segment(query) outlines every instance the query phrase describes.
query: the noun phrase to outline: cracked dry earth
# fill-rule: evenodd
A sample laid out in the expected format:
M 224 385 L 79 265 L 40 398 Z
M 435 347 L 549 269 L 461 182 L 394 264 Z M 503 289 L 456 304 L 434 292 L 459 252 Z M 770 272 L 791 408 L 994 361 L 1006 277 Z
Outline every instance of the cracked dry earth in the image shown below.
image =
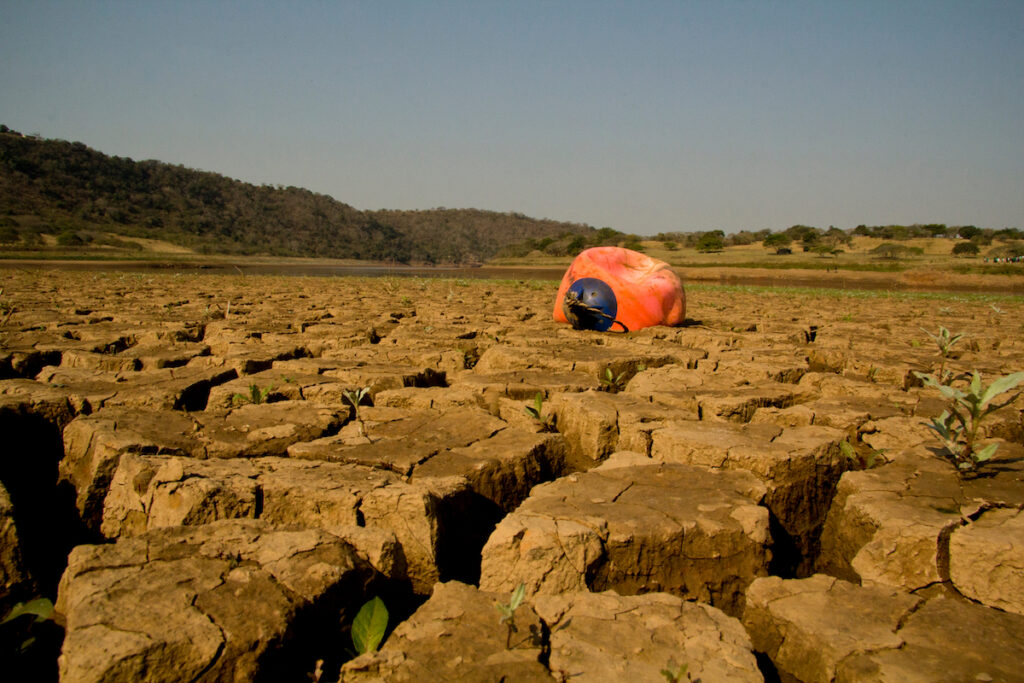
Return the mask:
M 550 321 L 554 283 L 3 272 L 0 338 L 0 612 L 37 594 L 54 598 L 64 641 L 35 680 L 90 681 L 413 681 L 662 681 L 661 669 L 686 664 L 685 681 L 1007 681 L 1024 679 L 1024 400 L 999 410 L 984 435 L 1003 444 L 983 477 L 961 481 L 922 422 L 943 409 L 935 390 L 922 388 L 912 372 L 934 370 L 939 357 L 924 330 L 968 332 L 947 368 L 980 370 L 986 379 L 1024 369 L 1024 301 L 938 298 L 690 287 L 687 326 L 616 334 L 577 331 Z M 375 595 L 389 606 L 392 628 L 379 651 L 355 657 L 348 651 L 350 625 L 358 607 Z M 508 630 L 495 606 L 522 582 L 528 596 Z M 539 392 L 548 429 L 524 411 Z M 366 386 L 368 397 L 357 413 L 343 396 Z

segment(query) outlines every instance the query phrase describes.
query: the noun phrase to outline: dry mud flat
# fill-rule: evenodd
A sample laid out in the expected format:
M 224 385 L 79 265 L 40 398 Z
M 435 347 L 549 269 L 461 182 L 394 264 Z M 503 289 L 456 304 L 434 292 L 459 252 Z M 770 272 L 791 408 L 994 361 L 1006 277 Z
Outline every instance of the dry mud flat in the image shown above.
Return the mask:
M 968 332 L 947 368 L 980 370 L 986 379 L 1024 369 L 1024 304 L 1021 300 L 750 291 L 709 287 L 690 288 L 688 325 L 619 335 L 574 331 L 549 319 L 555 285 L 478 281 L 64 274 L 3 271 L 0 336 L 0 613 L 35 594 L 53 596 L 65 634 L 58 665 L 61 681 L 292 680 L 664 680 L 660 670 L 686 664 L 685 681 L 1023 680 L 1024 639 L 1024 428 L 1021 398 L 992 417 L 984 435 L 1003 444 L 983 477 L 961 481 L 922 422 L 943 410 L 936 391 L 922 388 L 912 372 L 935 370 L 938 350 L 922 329 Z M 345 652 L 357 608 L 376 594 L 390 607 L 393 629 L 378 652 L 353 658 Z M 509 631 L 496 608 L 521 583 L 527 596 Z M 365 387 L 367 401 L 356 413 L 343 396 Z M 541 421 L 525 413 L 541 393 Z

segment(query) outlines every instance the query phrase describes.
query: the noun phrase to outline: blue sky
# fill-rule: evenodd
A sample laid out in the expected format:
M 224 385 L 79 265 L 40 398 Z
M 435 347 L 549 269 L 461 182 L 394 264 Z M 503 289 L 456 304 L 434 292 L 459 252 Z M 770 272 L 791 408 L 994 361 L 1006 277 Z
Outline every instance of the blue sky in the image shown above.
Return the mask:
M 782 229 L 799 222 L 823 227 L 925 222 L 1024 227 L 1024 3 L 962 0 L 827 2 L 747 1 L 642 2 L 475 1 L 459 2 L 59 2 L 4 0 L 0 25 L 0 122 L 26 133 L 79 141 L 108 154 L 171 162 L 252 182 L 302 186 L 362 209 L 472 207 L 606 226 L 647 236 L 663 231 Z

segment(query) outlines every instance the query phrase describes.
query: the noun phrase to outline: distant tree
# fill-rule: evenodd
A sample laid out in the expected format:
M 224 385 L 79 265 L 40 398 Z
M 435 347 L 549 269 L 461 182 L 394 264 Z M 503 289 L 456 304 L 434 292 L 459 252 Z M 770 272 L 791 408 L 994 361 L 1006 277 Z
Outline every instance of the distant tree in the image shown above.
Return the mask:
M 705 253 L 722 251 L 725 245 L 724 238 L 724 232 L 717 229 L 716 231 L 706 232 L 699 237 L 696 246 L 697 250 Z
M 80 246 L 85 244 L 85 240 L 80 237 L 78 233 L 72 230 L 66 230 L 59 233 L 56 239 L 58 245 L 63 246 Z
M 886 242 L 875 247 L 871 252 L 876 258 L 896 260 L 922 254 L 924 250 L 919 247 L 910 247 L 889 242 Z
M 957 235 L 962 238 L 966 239 L 970 239 L 977 235 L 981 233 L 980 229 L 972 225 L 966 226 L 961 226 L 957 228 Z
M 868 226 L 862 224 L 855 227 L 852 232 L 853 235 L 864 236 L 871 236 L 872 233 L 871 230 Z
M 19 241 L 19 233 L 12 225 L 0 225 L 0 243 L 11 243 Z
M 671 241 L 663 241 L 662 243 L 664 248 L 667 250 L 672 251 L 678 250 L 679 246 L 677 242 Z
M 938 237 L 945 236 L 948 227 L 944 224 L 926 224 L 921 227 L 928 232 L 934 237 Z
M 778 251 L 784 248 L 788 248 L 792 242 L 792 238 L 784 232 L 770 234 L 764 238 L 762 243 L 765 248 L 774 248 Z
M 980 248 L 976 243 L 969 241 L 965 242 L 960 242 L 955 244 L 952 250 L 952 254 L 958 256 L 974 256 L 980 253 Z
M 566 252 L 570 255 L 575 256 L 584 250 L 587 245 L 586 239 L 582 236 L 577 235 L 571 239 L 566 248 Z

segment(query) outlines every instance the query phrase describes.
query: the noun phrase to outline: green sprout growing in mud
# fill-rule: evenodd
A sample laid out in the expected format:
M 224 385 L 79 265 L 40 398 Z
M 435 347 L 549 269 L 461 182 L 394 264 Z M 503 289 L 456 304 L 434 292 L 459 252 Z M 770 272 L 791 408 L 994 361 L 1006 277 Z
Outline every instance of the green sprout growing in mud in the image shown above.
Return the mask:
M 235 393 L 232 397 L 232 403 L 239 405 L 249 403 L 258 405 L 264 403 L 275 386 L 269 385 L 262 389 L 255 383 L 249 384 L 249 395 L 247 396 L 241 393 Z
M 625 388 L 627 371 L 616 374 L 615 375 L 610 367 L 606 367 L 603 377 L 599 377 L 602 390 L 612 393 L 617 393 Z
M 357 422 L 360 436 L 365 438 L 372 443 L 372 439 L 367 434 L 365 424 L 360 414 L 360 406 L 370 390 L 370 386 L 366 386 L 354 391 L 350 390 L 343 391 L 343 398 L 353 407 L 353 419 Z
M 688 664 L 677 664 L 674 658 L 670 658 L 665 668 L 660 671 L 661 675 L 666 679 L 667 683 L 680 683 L 685 680 L 691 680 L 687 672 Z
M 543 396 L 540 391 L 535 395 L 533 405 L 525 407 L 525 413 L 538 422 L 541 427 L 542 431 L 546 431 L 551 432 L 555 431 L 554 417 L 550 415 L 545 417 L 543 414 Z
M 363 654 L 377 651 L 387 629 L 389 614 L 384 602 L 378 597 L 374 597 L 360 608 L 352 624 L 351 635 L 353 645 L 357 654 Z
M 844 457 L 853 462 L 858 464 L 862 469 L 870 469 L 885 462 L 884 451 L 873 449 L 865 455 L 861 455 L 850 442 L 849 440 L 845 440 L 839 443 L 840 450 Z
M 4 662 L 4 670 L 14 667 L 16 671 L 20 665 L 48 656 L 49 650 L 53 649 L 53 657 L 57 654 L 63 629 L 56 621 L 53 602 L 46 598 L 39 598 L 26 602 L 19 602 L 11 608 L 0 622 L 0 657 Z
M 946 328 L 940 325 L 938 334 L 933 334 L 927 330 L 921 328 L 938 346 L 940 358 L 940 362 L 936 374 L 937 378 L 942 382 L 946 382 L 951 379 L 950 374 L 945 369 L 945 362 L 950 358 L 952 346 L 965 337 L 964 333 L 953 334 Z
M 507 626 L 506 649 L 511 649 L 511 639 L 513 634 L 517 629 L 514 622 L 515 611 L 519 608 L 525 599 L 526 589 L 525 583 L 521 582 L 512 592 L 509 603 L 505 604 L 496 601 L 495 605 L 501 614 L 499 621 L 499 625 L 503 624 Z
M 933 376 L 917 372 L 913 373 L 927 386 L 938 389 L 947 401 L 947 408 L 937 417 L 925 425 L 935 432 L 945 447 L 950 459 L 961 475 L 974 475 L 979 467 L 992 458 L 998 447 L 998 443 L 991 443 L 982 447 L 977 442 L 981 425 L 990 414 L 1011 404 L 1023 392 L 1019 392 L 996 404 L 996 399 L 1013 390 L 1024 380 L 1024 372 L 1018 372 L 998 378 L 987 387 L 983 385 L 980 373 L 974 371 L 966 390 L 952 384 L 953 380 L 943 381 Z

